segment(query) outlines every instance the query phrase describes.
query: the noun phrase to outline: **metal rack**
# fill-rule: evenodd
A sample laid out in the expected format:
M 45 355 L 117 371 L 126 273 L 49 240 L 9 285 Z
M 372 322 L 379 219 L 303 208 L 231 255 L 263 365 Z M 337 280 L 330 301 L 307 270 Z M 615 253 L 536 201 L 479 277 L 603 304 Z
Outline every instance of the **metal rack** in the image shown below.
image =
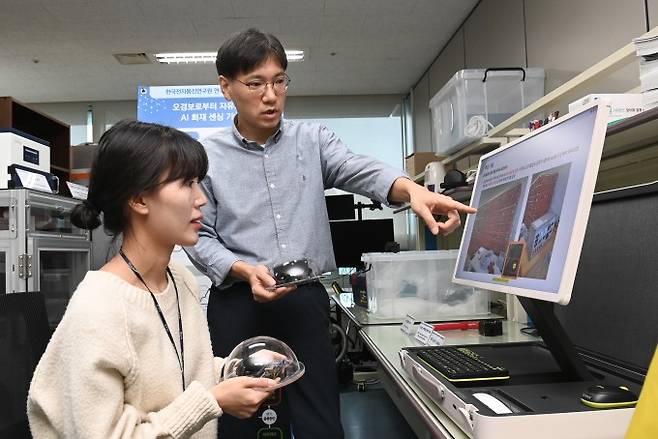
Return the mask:
M 25 189 L 0 190 L 0 293 L 21 293 L 38 291 L 44 295 L 50 324 L 53 328 L 59 323 L 71 295 L 90 267 L 91 251 L 91 244 L 88 231 L 78 228 L 71 223 L 71 212 L 77 201 L 66 197 Z

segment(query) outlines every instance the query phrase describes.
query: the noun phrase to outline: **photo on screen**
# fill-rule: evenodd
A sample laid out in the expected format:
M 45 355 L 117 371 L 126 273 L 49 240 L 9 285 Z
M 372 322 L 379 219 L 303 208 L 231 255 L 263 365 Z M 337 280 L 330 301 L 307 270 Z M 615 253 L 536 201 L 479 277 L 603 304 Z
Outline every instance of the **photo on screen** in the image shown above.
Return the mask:
M 552 252 L 563 206 L 565 193 L 571 164 L 569 163 L 533 175 L 526 200 L 522 224 L 517 240 L 524 243 L 524 251 L 519 261 L 519 272 L 518 277 L 541 279 L 546 279 L 551 260 Z
M 520 265 L 521 259 L 525 245 L 525 242 L 511 242 L 508 246 L 505 258 L 502 275 L 506 277 L 513 278 L 517 278 L 520 269 Z
M 528 182 L 527 177 L 512 181 L 482 191 L 481 201 L 474 219 L 473 229 L 463 269 L 465 271 L 498 275 L 502 274 L 506 252 L 510 241 L 515 241 L 518 233 L 523 205 L 521 201 Z

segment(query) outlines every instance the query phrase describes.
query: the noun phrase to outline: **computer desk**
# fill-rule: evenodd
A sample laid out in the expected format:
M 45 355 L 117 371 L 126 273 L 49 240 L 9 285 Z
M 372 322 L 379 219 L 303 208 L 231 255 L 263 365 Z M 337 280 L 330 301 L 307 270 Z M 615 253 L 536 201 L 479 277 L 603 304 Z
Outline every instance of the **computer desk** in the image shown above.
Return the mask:
M 359 338 L 373 355 L 378 362 L 379 377 L 386 391 L 419 438 L 467 439 L 468 437 L 408 376 L 400 364 L 398 352 L 402 347 L 422 345 L 411 335 L 407 335 L 400 330 L 402 319 L 382 319 L 368 314 L 364 308 L 358 306 L 350 307 L 343 305 L 335 294 L 330 294 L 332 298 L 341 312 L 348 317 L 357 329 Z M 503 335 L 492 337 L 480 336 L 476 330 L 454 330 L 440 332 L 446 337 L 445 344 L 469 344 L 535 341 L 540 339 L 520 333 L 523 325 L 513 322 L 503 321 Z

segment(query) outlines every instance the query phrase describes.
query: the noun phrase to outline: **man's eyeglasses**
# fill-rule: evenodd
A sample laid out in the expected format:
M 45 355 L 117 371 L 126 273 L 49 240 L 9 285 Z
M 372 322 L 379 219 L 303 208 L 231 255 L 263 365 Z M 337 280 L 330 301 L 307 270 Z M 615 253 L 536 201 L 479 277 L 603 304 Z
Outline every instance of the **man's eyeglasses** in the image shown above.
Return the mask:
M 249 90 L 255 94 L 260 95 L 264 94 L 268 84 L 271 84 L 275 94 L 280 95 L 286 93 L 291 80 L 287 75 L 283 75 L 278 77 L 271 81 L 264 81 L 255 79 L 247 82 L 244 82 L 238 79 L 235 80 L 246 86 Z

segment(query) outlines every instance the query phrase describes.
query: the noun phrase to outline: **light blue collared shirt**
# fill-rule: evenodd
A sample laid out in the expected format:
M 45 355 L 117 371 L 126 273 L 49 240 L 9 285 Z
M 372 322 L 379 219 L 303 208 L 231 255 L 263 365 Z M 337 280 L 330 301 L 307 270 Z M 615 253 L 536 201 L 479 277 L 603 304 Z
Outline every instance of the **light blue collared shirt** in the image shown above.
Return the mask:
M 388 205 L 387 196 L 394 181 L 400 177 L 407 177 L 405 173 L 370 157 L 352 153 L 338 137 L 326 127 L 313 123 L 283 120 L 278 131 L 262 145 L 244 138 L 233 124 L 202 140 L 209 158 L 209 171 L 202 184 L 209 202 L 202 208 L 204 218 L 199 240 L 195 247 L 186 249 L 197 267 L 211 278 L 214 285 L 228 286 L 234 282 L 228 277 L 231 267 L 237 260 L 268 266 L 271 270 L 274 265 L 291 260 L 306 258 L 315 274 L 336 269 L 323 190 L 334 187 L 366 196 Z

